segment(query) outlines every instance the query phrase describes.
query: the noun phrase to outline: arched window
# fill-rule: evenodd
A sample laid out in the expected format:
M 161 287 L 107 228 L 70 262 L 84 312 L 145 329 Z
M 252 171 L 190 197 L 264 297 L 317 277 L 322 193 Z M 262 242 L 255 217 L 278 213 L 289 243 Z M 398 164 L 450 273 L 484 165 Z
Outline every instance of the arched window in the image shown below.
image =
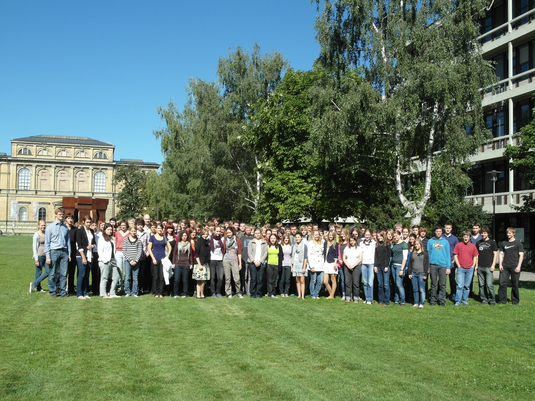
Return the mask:
M 45 190 L 50 190 L 51 188 L 51 178 L 49 170 L 45 169 L 41 169 L 37 174 L 37 188 L 42 191 Z
M 105 153 L 100 151 L 100 152 L 95 153 L 94 158 L 97 159 L 106 159 L 108 158 L 106 154 Z
M 22 148 L 16 153 L 19 155 L 32 155 L 32 154 L 31 150 L 25 147 L 26 148 Z
M 71 155 L 69 151 L 65 149 L 60 149 L 56 154 L 56 156 L 61 157 L 70 157 Z
M 25 207 L 20 207 L 19 210 L 19 221 L 28 221 L 28 209 Z
M 75 157 L 80 158 L 89 158 L 89 154 L 85 151 L 81 150 L 83 151 L 78 151 L 75 155 Z
M 52 156 L 52 155 L 51 151 L 45 148 L 41 149 L 40 149 L 37 154 L 39 156 Z
M 97 172 L 94 177 L 94 192 L 102 193 L 106 191 L 106 177 L 105 173 L 101 172 Z
M 26 168 L 23 168 L 19 170 L 18 175 L 18 189 L 21 190 L 29 190 L 30 188 L 30 179 L 31 175 L 30 170 Z
M 46 221 L 46 208 L 42 207 L 40 207 L 38 213 L 38 220 L 42 220 Z

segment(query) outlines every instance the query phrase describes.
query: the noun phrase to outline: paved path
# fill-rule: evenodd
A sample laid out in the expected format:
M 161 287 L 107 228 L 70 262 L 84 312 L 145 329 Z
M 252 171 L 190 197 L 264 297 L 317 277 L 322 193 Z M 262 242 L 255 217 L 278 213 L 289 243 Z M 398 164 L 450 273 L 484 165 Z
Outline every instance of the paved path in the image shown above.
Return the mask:
M 520 281 L 535 281 L 535 273 L 533 272 L 528 272 L 522 271 L 520 275 Z M 499 279 L 499 273 L 500 273 L 498 268 L 496 268 L 494 272 L 494 277 L 495 279 Z

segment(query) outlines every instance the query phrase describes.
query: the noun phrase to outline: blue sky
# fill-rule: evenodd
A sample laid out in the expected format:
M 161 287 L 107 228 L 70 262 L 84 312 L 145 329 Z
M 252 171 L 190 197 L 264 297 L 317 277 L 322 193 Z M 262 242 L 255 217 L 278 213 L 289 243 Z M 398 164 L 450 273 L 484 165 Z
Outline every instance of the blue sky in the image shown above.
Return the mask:
M 309 70 L 319 53 L 313 25 L 317 14 L 316 6 L 305 0 L 247 1 L 243 0 L 215 1 L 204 0 L 192 1 L 149 0 L 144 1 L 40 0 L 0 0 L 0 152 L 11 153 L 10 139 L 42 134 L 84 136 L 116 145 L 115 159 L 136 158 L 159 163 L 163 161 L 159 143 L 152 133 L 164 126 L 156 111 L 157 106 L 166 106 L 171 99 L 181 110 L 186 98 L 185 87 L 190 77 L 215 81 L 218 58 L 226 56 L 238 46 L 250 51 L 256 41 L 264 52 L 280 51 L 294 69 Z

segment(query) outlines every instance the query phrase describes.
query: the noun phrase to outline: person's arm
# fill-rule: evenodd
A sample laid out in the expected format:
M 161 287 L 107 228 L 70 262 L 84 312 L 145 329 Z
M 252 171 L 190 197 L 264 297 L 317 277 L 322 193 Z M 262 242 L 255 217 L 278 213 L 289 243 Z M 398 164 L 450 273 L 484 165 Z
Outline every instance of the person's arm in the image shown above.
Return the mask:
M 493 259 L 492 264 L 489 271 L 494 272 L 495 268 L 495 266 L 497 259 L 497 253 L 499 253 L 495 250 L 494 252 L 493 250 Z
M 238 266 L 239 272 L 242 268 L 242 257 L 243 247 L 243 243 L 237 236 L 236 239 L 238 246 Z
M 403 249 L 402 251 L 403 255 L 402 262 L 399 274 L 400 277 L 403 276 L 404 270 L 407 262 L 408 254 L 408 249 Z
M 156 264 L 157 262 L 155 258 L 152 250 L 153 244 L 149 239 L 149 241 L 147 247 L 150 258 L 151 257 L 153 264 Z
M 524 252 L 519 252 L 519 261 L 516 269 L 515 270 L 516 273 L 520 273 L 522 264 L 523 262 Z
M 35 262 L 36 266 L 38 266 L 39 265 L 38 258 L 39 237 L 39 232 L 35 232 L 33 236 L 32 247 L 33 254 L 33 258 Z
M 499 268 L 500 272 L 503 271 L 503 257 L 504 253 L 503 250 L 500 250 L 499 253 Z
M 459 269 L 461 267 L 459 262 L 457 254 L 454 254 L 454 259 L 455 267 L 456 265 Z
M 76 234 L 76 240 L 75 242 L 78 248 L 78 252 L 81 256 L 83 265 L 87 265 L 87 261 L 85 253 L 85 249 L 83 246 L 84 243 L 87 242 L 82 236 L 85 235 L 85 229 L 77 229 Z

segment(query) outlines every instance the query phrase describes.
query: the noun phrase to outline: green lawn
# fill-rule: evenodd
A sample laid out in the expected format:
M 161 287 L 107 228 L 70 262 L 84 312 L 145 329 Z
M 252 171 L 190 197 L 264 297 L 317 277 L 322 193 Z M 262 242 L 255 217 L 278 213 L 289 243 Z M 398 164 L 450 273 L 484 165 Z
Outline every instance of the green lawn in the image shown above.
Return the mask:
M 0 400 L 7 400 L 216 400 L 368 400 L 535 399 L 535 321 L 535 287 L 524 282 L 519 306 L 479 306 L 471 299 L 472 307 L 427 307 L 423 309 L 345 304 L 339 300 L 255 299 L 156 299 L 152 297 L 78 300 L 74 297 L 53 299 L 46 293 L 28 293 L 28 284 L 33 278 L 30 237 L 0 237 Z

